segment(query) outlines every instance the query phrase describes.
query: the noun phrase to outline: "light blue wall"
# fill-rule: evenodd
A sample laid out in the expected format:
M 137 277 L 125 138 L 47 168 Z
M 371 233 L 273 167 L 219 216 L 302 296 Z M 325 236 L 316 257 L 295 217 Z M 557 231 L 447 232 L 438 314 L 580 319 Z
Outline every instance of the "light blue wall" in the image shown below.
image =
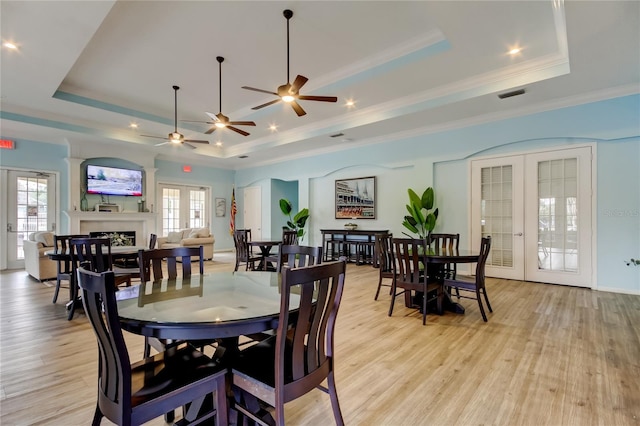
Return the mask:
M 61 232 L 67 232 L 69 228 L 68 218 L 61 213 L 64 208 L 69 202 L 69 183 L 68 162 L 64 159 L 68 157 L 68 148 L 64 145 L 52 144 L 12 138 L 15 142 L 15 150 L 9 150 L 4 149 L 0 150 L 0 167 L 7 168 L 13 168 L 38 171 L 43 171 L 56 173 L 58 178 L 59 195 L 56 216 L 57 229 Z
M 289 182 L 275 179 L 271 181 L 271 193 L 270 206 L 274 206 L 274 211 L 271 218 L 271 236 L 274 237 L 280 235 L 282 227 L 286 225 L 288 218 L 279 210 L 279 200 L 284 198 L 290 201 L 293 207 L 292 215 L 299 211 L 298 206 L 298 181 Z
M 234 172 L 196 165 L 192 166 L 192 173 L 182 173 L 182 164 L 168 161 L 156 161 L 156 181 L 162 182 L 212 186 L 212 198 L 225 197 L 229 209 L 232 188 L 235 183 L 238 206 L 237 226 L 242 226 L 243 189 L 248 186 L 260 186 L 262 190 L 264 232 L 271 232 L 279 223 L 280 212 L 276 200 L 281 189 L 273 180 L 298 182 L 296 210 L 308 206 L 311 213 L 309 223 L 309 244 L 320 244 L 320 229 L 342 227 L 344 221 L 334 219 L 334 183 L 336 179 L 370 176 L 377 176 L 376 219 L 356 221 L 362 229 L 388 229 L 401 234 L 408 187 L 421 191 L 428 186 L 434 185 L 441 216 L 436 229 L 443 231 L 460 231 L 463 246 L 469 233 L 469 157 L 524 152 L 591 142 L 596 144 L 597 184 L 596 190 L 597 264 L 597 289 L 640 294 L 640 267 L 625 266 L 622 260 L 640 256 L 640 95 L 634 95 L 440 132 L 436 132 L 365 147 L 357 147 L 335 154 L 326 154 Z M 60 173 L 60 205 L 68 205 L 67 147 L 19 140 L 15 151 L 0 151 L 0 166 L 53 171 Z M 216 239 L 216 250 L 229 249 L 234 246 L 229 231 L 228 208 L 226 217 L 216 218 L 212 212 L 211 227 Z
M 215 238 L 214 250 L 231 250 L 234 246 L 233 240 L 229 232 L 231 198 L 234 181 L 235 171 L 219 169 L 196 164 L 191 164 L 191 172 L 187 173 L 183 171 L 183 167 L 184 163 L 173 162 L 164 160 L 156 160 L 155 163 L 157 170 L 155 175 L 157 183 L 168 183 L 197 186 L 206 186 L 211 188 L 211 194 L 210 229 Z M 224 217 L 216 217 L 214 202 L 215 198 L 224 198 L 227 202 L 227 208 Z M 156 194 L 156 200 L 160 201 L 161 194 Z M 236 198 L 239 192 L 236 188 Z M 237 210 L 241 210 L 239 206 Z
M 390 140 L 383 144 L 348 150 L 335 154 L 325 154 L 278 164 L 238 171 L 235 183 L 256 182 L 258 176 L 286 180 L 299 179 L 301 200 L 306 197 L 310 211 L 310 244 L 320 244 L 322 228 L 341 228 L 344 221 L 334 220 L 334 183 L 336 179 L 370 176 L 377 176 L 376 207 L 376 220 L 358 220 L 359 227 L 369 229 L 387 229 L 401 234 L 408 187 L 421 191 L 434 184 L 441 217 L 435 230 L 454 231 L 461 232 L 461 244 L 468 244 L 469 226 L 469 172 L 468 159 L 477 156 L 521 152 L 588 143 L 596 143 L 597 180 L 597 289 L 640 294 L 639 268 L 623 266 L 622 258 L 640 257 L 639 228 L 637 213 L 640 209 L 640 189 L 638 149 L 640 133 L 640 95 L 634 95 L 545 112 L 399 140 Z M 627 201 L 612 203 L 630 215 L 624 221 L 602 218 L 603 203 L 608 204 L 620 197 Z M 621 188 L 623 183 L 633 196 L 626 195 Z M 625 241 L 625 254 L 620 252 L 621 240 Z M 626 167 L 621 167 L 615 162 L 622 158 Z M 272 214 L 277 214 L 276 206 L 272 206 Z

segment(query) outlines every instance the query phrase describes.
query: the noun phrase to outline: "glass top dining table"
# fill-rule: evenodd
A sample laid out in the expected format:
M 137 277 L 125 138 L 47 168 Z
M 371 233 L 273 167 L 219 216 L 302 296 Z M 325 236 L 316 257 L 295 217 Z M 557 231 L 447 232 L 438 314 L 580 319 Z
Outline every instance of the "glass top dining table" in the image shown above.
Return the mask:
M 130 332 L 160 339 L 174 339 L 189 340 L 226 338 L 255 333 L 276 328 L 281 304 L 280 274 L 272 272 L 253 271 L 239 272 L 214 272 L 201 275 L 194 275 L 190 279 L 164 280 L 142 284 L 133 289 L 125 289 L 118 302 L 118 310 L 122 327 Z M 297 309 L 299 305 L 298 295 L 291 294 L 291 309 Z

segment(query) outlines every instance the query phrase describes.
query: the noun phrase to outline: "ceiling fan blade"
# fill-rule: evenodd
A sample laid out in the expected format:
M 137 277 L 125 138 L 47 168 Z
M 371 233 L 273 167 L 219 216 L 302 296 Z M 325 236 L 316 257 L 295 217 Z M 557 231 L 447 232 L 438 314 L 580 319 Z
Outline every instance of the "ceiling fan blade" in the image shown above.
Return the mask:
M 213 126 L 204 133 L 206 134 L 210 134 L 214 132 L 217 128 L 217 126 L 213 125 L 215 126 Z
M 216 114 L 212 114 L 214 113 L 205 112 L 205 114 L 209 116 L 214 122 L 218 122 L 220 121 Z
M 166 141 L 168 142 L 158 143 L 160 144 L 156 144 L 153 146 L 160 146 L 165 145 L 170 143 L 172 142 Z
M 180 120 L 181 122 L 198 123 L 212 124 L 211 122 L 205 121 L 188 120 Z
M 196 149 L 196 147 L 188 143 L 184 142 L 183 142 L 182 146 L 183 145 L 191 149 Z M 192 142 L 194 142 L 193 140 Z
M 209 141 L 205 140 L 197 140 L 185 139 L 184 142 L 195 143 L 205 144 L 209 144 Z
M 324 102 L 337 102 L 337 97 L 333 96 L 311 96 L 299 95 L 298 98 L 300 100 L 321 101 Z
M 252 121 L 231 121 L 226 124 L 231 125 L 237 125 L 252 126 L 256 126 L 256 123 Z
M 255 91 L 263 93 L 274 94 L 272 95 L 278 96 L 278 93 L 271 91 L 255 88 L 246 86 L 242 86 L 243 89 Z
M 252 108 L 252 110 L 257 110 L 276 103 L 280 102 L 282 100 L 279 98 L 275 100 L 274 100 L 258 106 Z
M 292 107 L 299 117 L 300 116 L 304 116 L 306 113 L 304 109 L 295 101 L 293 101 L 290 103 Z
M 147 137 L 159 139 L 165 139 L 165 140 L 168 138 L 159 136 L 151 135 L 139 135 L 143 137 Z
M 250 134 L 247 132 L 232 126 L 227 125 L 226 128 L 233 131 L 238 133 L 244 136 L 248 136 Z
M 294 94 L 298 93 L 301 87 L 305 85 L 308 80 L 308 78 L 304 76 L 300 75 L 297 75 L 296 79 L 294 81 L 289 90 L 289 93 Z

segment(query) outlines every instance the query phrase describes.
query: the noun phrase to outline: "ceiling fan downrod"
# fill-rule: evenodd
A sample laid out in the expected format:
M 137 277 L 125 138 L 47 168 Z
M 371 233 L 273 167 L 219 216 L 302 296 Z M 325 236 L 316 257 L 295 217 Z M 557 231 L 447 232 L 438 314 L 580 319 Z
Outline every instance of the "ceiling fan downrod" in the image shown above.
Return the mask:
M 287 19 L 287 84 L 291 83 L 290 82 L 290 63 L 289 30 L 289 21 L 293 15 L 292 11 L 286 8 L 283 12 L 284 17 Z

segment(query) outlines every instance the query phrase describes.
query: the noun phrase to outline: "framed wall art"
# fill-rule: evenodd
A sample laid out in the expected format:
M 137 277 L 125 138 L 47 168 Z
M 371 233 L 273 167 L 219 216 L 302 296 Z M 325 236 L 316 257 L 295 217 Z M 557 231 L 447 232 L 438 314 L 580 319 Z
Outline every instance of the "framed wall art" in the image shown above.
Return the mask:
M 226 199 L 224 198 L 215 198 L 215 213 L 216 217 L 223 217 L 225 216 L 226 206 Z
M 335 180 L 335 219 L 375 219 L 376 215 L 375 204 L 376 180 L 375 176 L 369 177 Z

